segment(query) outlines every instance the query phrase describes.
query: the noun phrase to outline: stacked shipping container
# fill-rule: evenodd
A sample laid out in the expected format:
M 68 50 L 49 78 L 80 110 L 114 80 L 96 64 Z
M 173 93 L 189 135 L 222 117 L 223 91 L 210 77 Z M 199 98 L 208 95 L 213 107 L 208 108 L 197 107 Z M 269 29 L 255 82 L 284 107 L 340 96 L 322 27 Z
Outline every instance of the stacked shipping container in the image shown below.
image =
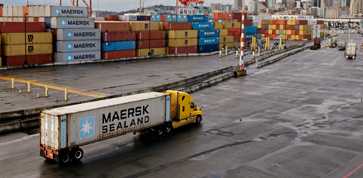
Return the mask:
M 3 55 L 2 60 L 2 65 L 7 66 L 18 66 L 29 65 L 46 64 L 52 62 L 52 34 L 48 32 L 45 32 L 46 30 L 44 22 L 0 22 L 0 27 L 2 46 Z
M 192 30 L 192 24 L 188 22 L 187 16 L 175 16 L 171 15 L 164 18 L 162 15 L 161 20 L 166 20 L 162 23 L 163 25 L 163 29 L 167 31 L 168 31 L 168 54 L 172 55 L 197 53 L 198 48 L 197 47 L 198 39 L 197 41 L 198 33 L 196 30 Z
M 310 40 L 311 38 L 311 29 L 309 25 L 308 24 L 308 20 L 288 19 L 289 20 L 264 19 L 265 20 L 261 20 L 261 28 L 260 32 L 265 36 L 263 37 L 268 37 L 271 39 L 277 39 L 281 37 L 282 39 L 291 40 Z
M 166 54 L 166 32 L 161 30 L 161 26 L 159 22 L 141 21 L 136 21 L 134 22 L 130 22 L 130 25 L 131 31 L 136 32 L 137 44 L 137 56 L 139 57 L 160 56 L 165 56 Z
M 100 29 L 102 34 L 102 58 L 109 60 L 114 59 L 129 58 L 137 56 L 135 51 L 136 45 L 136 33 L 130 31 L 130 27 L 127 22 L 111 21 L 104 21 L 100 22 L 96 22 L 96 27 Z
M 57 8 L 51 9 L 57 12 L 50 12 L 51 15 L 56 15 L 49 18 L 50 26 L 56 34 L 57 38 L 56 45 L 55 63 L 70 63 L 86 61 L 92 61 L 101 59 L 100 54 L 100 34 L 99 30 L 95 29 L 94 19 L 88 17 L 87 8 L 79 7 L 73 7 L 60 6 Z
M 209 21 L 208 17 L 203 15 L 192 15 L 188 16 L 188 22 L 192 23 L 192 26 L 193 30 L 197 30 L 198 32 L 198 52 L 201 53 L 213 52 L 219 50 L 219 30 L 214 29 L 214 23 Z

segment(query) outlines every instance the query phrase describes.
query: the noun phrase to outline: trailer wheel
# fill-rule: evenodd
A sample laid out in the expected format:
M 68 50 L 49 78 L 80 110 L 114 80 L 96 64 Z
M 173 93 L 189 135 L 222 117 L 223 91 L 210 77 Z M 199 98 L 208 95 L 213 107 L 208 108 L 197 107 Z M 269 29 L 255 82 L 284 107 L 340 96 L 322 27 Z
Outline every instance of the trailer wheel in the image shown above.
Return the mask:
M 83 157 L 84 156 L 84 152 L 81 148 L 77 147 L 77 148 L 72 149 L 71 153 L 73 161 L 80 161 Z
M 70 156 L 69 151 L 64 151 L 62 152 L 58 155 L 57 162 L 62 165 L 65 165 L 70 163 L 71 161 L 71 160 Z

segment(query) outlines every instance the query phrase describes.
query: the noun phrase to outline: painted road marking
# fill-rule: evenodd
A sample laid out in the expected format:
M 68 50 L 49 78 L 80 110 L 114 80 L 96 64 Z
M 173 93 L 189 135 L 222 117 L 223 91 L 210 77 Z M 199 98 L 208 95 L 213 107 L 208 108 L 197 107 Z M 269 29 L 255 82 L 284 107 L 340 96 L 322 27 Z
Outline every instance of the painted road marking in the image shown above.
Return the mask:
M 361 163 L 361 164 L 357 166 L 352 170 L 342 177 L 343 178 L 349 178 L 350 177 L 361 169 L 363 168 L 363 163 Z
M 21 83 L 28 84 L 28 83 L 32 86 L 34 86 L 41 87 L 46 89 L 50 89 L 63 92 L 66 90 L 68 93 L 77 95 L 90 97 L 97 98 L 102 98 L 106 96 L 106 94 L 98 92 L 95 92 L 83 91 L 79 89 L 63 86 L 47 83 L 40 82 L 36 80 L 29 80 L 20 78 L 13 76 L 0 76 L 0 80 L 8 81 L 12 81 L 12 80 L 16 83 Z

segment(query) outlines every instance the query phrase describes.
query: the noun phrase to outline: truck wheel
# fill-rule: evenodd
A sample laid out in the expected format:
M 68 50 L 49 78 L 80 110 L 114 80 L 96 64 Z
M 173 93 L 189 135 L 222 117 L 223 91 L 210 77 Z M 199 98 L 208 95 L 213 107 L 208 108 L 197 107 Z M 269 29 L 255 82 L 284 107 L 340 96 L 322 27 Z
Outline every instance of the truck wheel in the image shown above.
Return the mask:
M 72 149 L 71 153 L 73 161 L 79 161 L 83 158 L 84 154 L 84 151 L 80 148 L 75 148 L 73 149 Z
M 164 128 L 165 137 L 166 136 L 170 136 L 172 134 L 173 130 L 172 125 L 171 124 L 167 124 Z
M 65 165 L 70 163 L 71 161 L 71 160 L 70 156 L 69 151 L 64 151 L 62 152 L 58 155 L 57 162 L 62 165 Z
M 196 125 L 199 125 L 197 126 L 201 125 L 202 120 L 202 116 L 197 116 L 196 119 Z

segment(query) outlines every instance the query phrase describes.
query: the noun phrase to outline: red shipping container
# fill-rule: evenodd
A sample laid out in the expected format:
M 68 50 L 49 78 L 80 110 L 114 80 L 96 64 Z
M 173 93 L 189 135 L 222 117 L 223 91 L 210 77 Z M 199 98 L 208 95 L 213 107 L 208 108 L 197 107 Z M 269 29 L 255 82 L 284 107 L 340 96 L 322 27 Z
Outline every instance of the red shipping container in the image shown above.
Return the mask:
M 164 22 L 163 25 L 163 29 L 166 30 L 191 30 L 192 28 L 192 24 L 190 23 L 184 22 L 186 23 L 178 23 L 168 22 Z
M 24 66 L 26 61 L 26 56 L 5 56 L 4 55 L 3 60 L 5 64 L 3 64 L 10 67 L 15 66 Z
M 241 21 L 242 19 L 242 15 L 245 15 L 245 20 L 247 18 L 247 14 L 246 13 L 238 12 L 233 12 L 232 15 L 232 19 Z
M 31 65 L 48 64 L 53 62 L 52 54 L 41 54 L 37 55 L 27 55 L 26 58 L 26 64 Z
M 44 22 L 27 22 L 26 27 L 26 31 L 29 32 L 44 32 L 46 31 L 46 27 Z
M 97 22 L 96 23 L 96 28 L 100 29 L 103 32 L 115 32 L 113 31 L 119 32 L 123 32 L 130 31 L 130 27 L 128 22 L 114 21 L 99 21 Z
M 160 20 L 161 22 L 165 22 L 166 20 L 166 16 L 164 15 L 160 15 Z
M 232 28 L 228 29 L 228 36 L 241 36 L 241 29 L 239 28 Z
M 126 51 L 119 51 L 107 52 L 103 52 L 102 54 L 102 58 L 108 60 L 115 59 L 128 58 L 135 57 L 136 55 L 136 51 L 134 50 L 128 50 Z
M 142 40 L 137 42 L 137 48 L 139 49 L 154 48 L 164 48 L 166 45 L 166 40 Z
M 194 46 L 190 47 L 181 47 L 177 48 L 171 47 L 168 48 L 168 54 L 188 54 L 197 53 L 198 49 L 197 46 Z
M 102 32 L 102 41 L 108 42 L 117 41 L 135 41 L 136 39 L 136 33 L 134 32 Z
M 307 25 L 308 23 L 308 21 L 306 20 L 299 20 L 297 21 L 299 25 Z
M 45 24 L 44 22 L 26 22 L 28 23 L 22 22 L 0 22 L 0 32 L 5 33 L 30 32 L 42 32 L 46 31 Z
M 139 40 L 150 40 L 148 39 L 154 40 L 165 39 L 166 34 L 165 31 L 146 31 L 144 32 L 138 32 L 137 35 L 136 39 Z
M 247 26 L 251 26 L 253 24 L 253 20 L 249 19 L 245 19 L 243 22 L 244 25 Z
M 105 20 L 108 21 L 118 21 L 119 19 L 120 18 L 116 15 L 107 15 L 109 16 L 105 16 Z

